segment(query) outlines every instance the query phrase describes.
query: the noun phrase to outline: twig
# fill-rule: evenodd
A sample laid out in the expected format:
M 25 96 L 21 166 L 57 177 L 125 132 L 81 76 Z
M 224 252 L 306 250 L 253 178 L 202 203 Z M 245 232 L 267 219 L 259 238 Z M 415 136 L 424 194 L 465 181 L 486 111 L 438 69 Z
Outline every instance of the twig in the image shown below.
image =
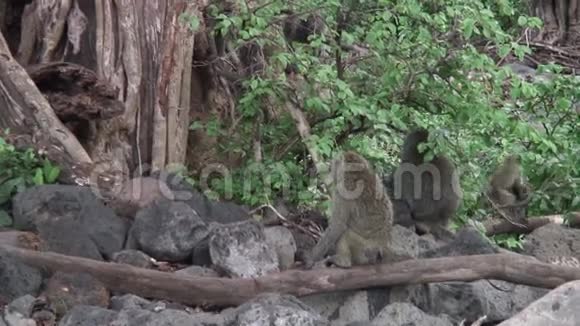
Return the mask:
M 488 201 L 492 206 L 496 212 L 497 212 L 505 219 L 512 224 L 523 228 L 527 228 L 527 226 L 523 224 L 518 223 L 514 221 L 504 213 L 498 205 L 491 199 L 487 193 L 484 193 L 485 196 Z
M 305 233 L 311 236 L 315 239 L 319 239 L 319 235 L 308 229 L 298 224 L 291 221 L 290 221 L 276 210 L 272 205 L 268 204 L 264 204 L 256 208 L 249 212 L 249 215 L 251 215 L 262 209 L 267 208 L 268 208 L 273 211 L 278 218 L 284 223 L 291 226 L 296 228 Z

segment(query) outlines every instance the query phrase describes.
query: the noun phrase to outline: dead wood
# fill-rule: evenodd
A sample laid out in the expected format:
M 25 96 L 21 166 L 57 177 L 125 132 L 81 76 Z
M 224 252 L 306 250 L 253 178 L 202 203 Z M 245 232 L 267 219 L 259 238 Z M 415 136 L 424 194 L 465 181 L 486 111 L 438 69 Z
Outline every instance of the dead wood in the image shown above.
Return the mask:
M 91 159 L 77 139 L 60 121 L 45 98 L 32 81 L 23 67 L 14 59 L 2 34 L 0 32 L 0 105 L 3 109 L 0 119 L 0 129 L 8 128 L 12 132 L 29 134 L 36 138 L 44 139 L 52 145 L 62 147 L 64 153 L 77 163 L 92 163 Z
M 49 102 L 60 120 L 65 123 L 70 121 L 108 119 L 122 115 L 124 111 L 124 104 L 117 99 L 118 91 L 111 84 L 99 79 L 95 72 L 77 64 L 61 62 L 38 64 L 27 67 L 27 71 L 33 81 Z
M 515 224 L 509 221 L 505 220 L 498 222 L 493 222 L 485 225 L 486 235 L 491 236 L 501 234 L 510 233 L 527 234 L 538 228 L 551 223 L 560 224 L 565 224 L 565 220 L 564 215 L 551 215 L 545 216 L 531 217 L 527 220 L 525 225 L 519 224 Z M 568 224 L 573 227 L 577 227 L 580 226 L 580 212 L 574 212 L 568 219 Z
M 26 264 L 55 271 L 64 271 L 90 274 L 102 282 L 110 289 L 150 298 L 171 300 L 191 305 L 207 305 L 224 306 L 239 305 L 261 293 L 274 292 L 301 296 L 336 291 L 421 283 L 456 281 L 469 282 L 484 279 L 492 279 L 545 288 L 554 288 L 564 283 L 580 279 L 580 269 L 543 263 L 531 257 L 507 254 L 479 255 L 412 260 L 388 264 L 356 267 L 349 269 L 327 268 L 316 270 L 289 270 L 252 279 L 238 279 L 189 276 L 138 268 L 123 264 L 100 262 L 84 258 L 68 256 L 49 252 L 40 252 L 8 246 L 0 246 L 0 252 L 20 260 Z

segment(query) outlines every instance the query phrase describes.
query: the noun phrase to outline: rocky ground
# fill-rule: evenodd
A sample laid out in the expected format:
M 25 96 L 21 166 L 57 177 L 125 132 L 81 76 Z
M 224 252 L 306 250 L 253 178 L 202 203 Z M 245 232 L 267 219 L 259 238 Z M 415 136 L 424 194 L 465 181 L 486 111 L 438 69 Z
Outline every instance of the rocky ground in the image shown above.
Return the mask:
M 140 325 L 188 325 L 211 326 L 250 325 L 417 325 L 468 325 L 486 315 L 484 325 L 554 325 L 565 326 L 580 325 L 580 282 L 571 282 L 552 291 L 500 281 L 450 282 L 338 292 L 297 297 L 272 293 L 262 295 L 240 306 L 218 311 L 204 307 L 188 307 L 174 302 L 156 301 L 126 293 L 111 292 L 100 282 L 89 275 L 60 272 L 52 273 L 28 266 L 4 254 L 0 251 L 0 303 L 3 307 L 0 326 L 41 325 Z M 314 241 L 299 230 L 282 226 L 265 226 L 249 218 L 247 209 L 231 203 L 215 203 L 181 182 L 164 183 L 159 189 L 159 179 L 147 178 L 138 182 L 143 188 L 156 187 L 157 191 L 140 189 L 149 196 L 131 196 L 127 190 L 117 196 L 123 200 L 108 203 L 98 198 L 90 188 L 60 185 L 45 185 L 29 189 L 15 196 L 12 203 L 13 228 L 0 231 L 0 244 L 49 251 L 101 261 L 111 261 L 135 266 L 197 276 L 217 276 L 235 278 L 251 278 L 292 268 L 301 251 L 311 247 Z M 495 253 L 500 251 L 473 228 L 467 227 L 459 231 L 450 243 L 439 243 L 430 236 L 419 236 L 407 228 L 396 226 L 393 233 L 397 255 L 409 259 Z M 580 255 L 580 230 L 552 224 L 535 230 L 527 239 L 521 254 L 530 255 L 544 262 L 577 266 Z

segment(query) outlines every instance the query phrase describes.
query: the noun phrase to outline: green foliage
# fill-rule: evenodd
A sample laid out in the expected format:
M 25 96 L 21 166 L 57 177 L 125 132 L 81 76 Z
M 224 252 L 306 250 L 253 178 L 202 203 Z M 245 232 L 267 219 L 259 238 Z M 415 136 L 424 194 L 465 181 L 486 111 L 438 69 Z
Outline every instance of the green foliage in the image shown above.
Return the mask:
M 523 249 L 523 235 L 502 234 L 500 235 L 496 235 L 492 237 L 492 240 L 499 245 L 510 250 L 519 250 Z
M 31 148 L 23 151 L 15 149 L 12 145 L 6 143 L 4 139 L 0 137 L 0 207 L 8 202 L 14 194 L 18 193 L 30 186 L 55 183 L 60 173 L 60 169 L 46 159 L 40 159 Z M 8 214 L 0 208 L 0 226 L 5 226 L 11 224 L 11 222 Z
M 456 225 L 487 216 L 477 201 L 490 174 L 506 153 L 521 153 L 526 174 L 535 192 L 530 209 L 530 215 L 561 213 L 579 208 L 579 164 L 580 145 L 579 120 L 571 104 L 579 100 L 580 85 L 572 78 L 560 75 L 545 83 L 530 83 L 513 76 L 507 69 L 499 67 L 491 55 L 522 57 L 532 51 L 517 42 L 511 35 L 520 28 L 541 26 L 538 18 L 528 18 L 523 0 L 448 0 L 428 1 L 414 0 L 369 2 L 358 0 L 322 2 L 299 1 L 291 3 L 295 12 L 309 13 L 316 9 L 325 20 L 327 30 L 322 36 L 312 38 L 310 44 L 294 44 L 291 52 L 276 25 L 280 11 L 289 5 L 285 2 L 258 1 L 259 10 L 254 12 L 243 6 L 238 17 L 221 15 L 219 28 L 226 29 L 242 44 L 254 40 L 272 52 L 264 72 L 245 81 L 244 90 L 238 100 L 235 137 L 216 121 L 192 126 L 222 137 L 219 146 L 224 153 L 237 149 L 246 159 L 244 165 L 232 175 L 231 196 L 251 205 L 270 201 L 281 192 L 283 180 L 280 176 L 281 169 L 291 181 L 285 194 L 291 200 L 304 205 L 322 205 L 325 199 L 318 185 L 319 181 L 308 176 L 312 166 L 307 148 L 296 130 L 296 123 L 284 108 L 289 99 L 304 113 L 311 125 L 311 138 L 305 142 L 326 162 L 340 150 L 355 149 L 372 161 L 380 173 L 389 173 L 398 162 L 397 156 L 405 131 L 413 127 L 424 127 L 432 131 L 427 156 L 444 153 L 452 158 L 460 169 L 464 198 Z M 342 65 L 353 56 L 340 48 L 346 44 L 365 44 L 366 50 L 361 59 L 340 70 L 334 53 L 338 53 Z M 306 82 L 295 86 L 282 71 L 288 63 L 294 63 Z M 253 164 L 253 140 L 261 139 L 263 162 Z M 350 19 L 339 31 L 337 14 L 348 11 Z M 215 181 L 214 190 L 223 197 L 227 191 L 224 181 Z M 269 108 L 280 113 L 275 119 L 264 120 Z M 517 240 L 497 239 L 506 246 L 516 246 Z M 271 173 L 271 188 L 262 176 Z M 333 55 L 320 56 L 314 49 Z
M 199 31 L 198 30 L 201 22 L 200 22 L 199 18 L 193 15 L 184 13 L 182 14 L 181 14 L 179 18 L 181 23 L 182 23 L 186 24 L 189 29 L 193 32 Z

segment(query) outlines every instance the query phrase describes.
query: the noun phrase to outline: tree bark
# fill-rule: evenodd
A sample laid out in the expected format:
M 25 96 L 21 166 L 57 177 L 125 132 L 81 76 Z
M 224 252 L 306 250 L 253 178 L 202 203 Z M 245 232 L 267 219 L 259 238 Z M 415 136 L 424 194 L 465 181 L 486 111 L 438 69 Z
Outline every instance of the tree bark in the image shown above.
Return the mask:
M 118 92 L 117 99 L 124 104 L 125 109 L 122 117 L 108 120 L 91 121 L 90 129 L 96 131 L 90 147 L 86 149 L 89 158 L 96 160 L 97 168 L 93 169 L 93 174 L 98 174 L 102 171 L 113 171 L 125 177 L 134 172 L 140 174 L 163 168 L 170 164 L 184 165 L 188 145 L 190 110 L 199 111 L 192 103 L 211 106 L 206 97 L 207 89 L 216 85 L 206 82 L 193 85 L 192 80 L 203 80 L 205 76 L 199 77 L 200 70 L 193 67 L 194 46 L 201 60 L 207 50 L 204 46 L 205 28 L 202 11 L 207 4 L 206 0 L 189 1 L 177 0 L 144 1 L 134 0 L 46 0 L 32 2 L 24 7 L 21 22 L 22 33 L 19 42 L 14 42 L 15 56 L 22 66 L 60 62 L 77 64 L 95 73 L 100 81 L 109 85 Z M 199 30 L 193 32 L 187 20 L 196 19 L 200 22 Z M 204 88 L 200 91 L 192 88 L 197 86 Z M 216 94 L 226 94 L 218 90 Z M 9 105 L 7 111 L 14 110 Z
M 0 34 L 0 104 L 2 110 L 0 117 L 0 128 L 31 135 L 34 138 L 42 140 L 46 146 L 55 146 L 62 147 L 66 153 L 75 161 L 79 163 L 91 163 L 92 159 L 78 141 L 76 137 L 66 128 L 58 118 L 48 102 L 32 81 L 26 71 L 13 57 L 3 35 Z
M 299 296 L 345 290 L 436 282 L 460 281 L 469 282 L 484 279 L 493 279 L 545 288 L 554 288 L 564 283 L 580 279 L 580 269 L 543 263 L 533 258 L 514 254 L 481 255 L 411 260 L 389 264 L 353 267 L 349 269 L 327 268 L 319 270 L 291 270 L 250 279 L 239 279 L 185 276 L 170 273 L 138 268 L 123 264 L 100 262 L 84 258 L 67 256 L 49 252 L 40 252 L 2 245 L 0 251 L 32 266 L 47 268 L 53 271 L 63 271 L 89 274 L 104 283 L 109 289 L 136 294 L 144 297 L 170 300 L 192 305 L 207 305 L 224 306 L 239 305 L 261 293 L 270 292 L 284 293 Z
M 539 40 L 549 44 L 574 45 L 580 40 L 580 0 L 531 0 L 530 3 L 532 14 L 540 18 L 544 22 L 544 26 L 536 38 Z

